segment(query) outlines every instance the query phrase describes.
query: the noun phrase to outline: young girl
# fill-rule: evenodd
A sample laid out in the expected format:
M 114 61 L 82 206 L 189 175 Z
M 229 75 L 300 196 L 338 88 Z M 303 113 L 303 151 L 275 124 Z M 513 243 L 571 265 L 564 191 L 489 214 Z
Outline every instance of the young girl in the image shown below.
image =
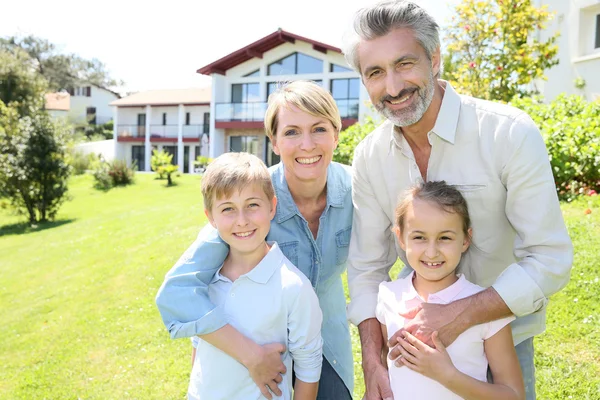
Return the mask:
M 385 342 L 396 332 L 404 327 L 404 318 L 399 314 L 412 308 L 423 302 L 445 304 L 474 294 L 484 289 L 455 274 L 462 255 L 468 249 L 472 234 L 466 201 L 458 190 L 442 182 L 427 182 L 409 189 L 396 208 L 396 224 L 394 231 L 410 265 L 414 271 L 406 278 L 381 283 L 378 296 L 377 315 Z M 434 332 L 432 338 L 435 348 L 429 346 L 407 332 L 398 341 L 401 346 L 402 356 L 397 360 L 391 360 L 387 357 L 388 349 L 384 349 L 394 398 L 404 398 L 418 400 L 434 399 L 439 400 L 462 399 L 510 400 L 525 399 L 523 382 L 509 324 L 515 317 L 510 317 L 472 327 L 463 333 L 446 349 Z M 487 383 L 488 365 L 493 378 L 493 383 Z

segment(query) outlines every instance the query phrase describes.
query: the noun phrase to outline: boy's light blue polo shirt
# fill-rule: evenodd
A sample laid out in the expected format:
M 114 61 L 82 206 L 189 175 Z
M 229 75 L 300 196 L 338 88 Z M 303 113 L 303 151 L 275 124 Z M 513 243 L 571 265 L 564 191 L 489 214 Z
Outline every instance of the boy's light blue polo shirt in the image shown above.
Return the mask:
M 353 393 L 353 361 L 350 335 L 346 312 L 346 303 L 341 274 L 345 271 L 352 226 L 351 172 L 348 166 L 332 162 L 327 170 L 327 204 L 320 218 L 319 231 L 315 240 L 306 222 L 300 213 L 290 194 L 284 174 L 284 167 L 282 163 L 269 168 L 278 201 L 276 214 L 267 237 L 267 241 L 276 241 L 284 255 L 306 275 L 315 289 L 323 315 L 323 355 L 345 383 L 350 393 Z M 164 323 L 173 338 L 189 337 L 213 332 L 227 323 L 223 311 L 211 303 L 207 292 L 208 285 L 228 254 L 228 247 L 218 236 L 216 230 L 207 224 L 193 243 L 166 276 L 157 296 L 156 301 Z

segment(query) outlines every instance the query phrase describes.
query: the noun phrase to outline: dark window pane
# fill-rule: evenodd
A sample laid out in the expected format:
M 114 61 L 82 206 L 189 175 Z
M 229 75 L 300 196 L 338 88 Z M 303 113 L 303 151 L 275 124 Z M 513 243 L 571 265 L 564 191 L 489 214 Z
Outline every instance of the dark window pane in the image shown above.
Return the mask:
M 599 13 L 596 17 L 596 31 L 595 44 L 595 48 L 600 48 L 600 15 Z
M 358 78 L 351 78 L 353 79 L 349 79 L 349 91 L 348 98 L 355 99 L 359 99 L 360 83 Z
M 331 81 L 331 92 L 335 100 L 336 99 L 347 99 L 348 97 L 348 79 L 336 79 Z
M 241 152 L 242 150 L 242 137 L 238 136 L 234 136 L 236 137 L 230 137 L 230 151 L 233 152 Z
M 145 147 L 143 146 L 132 146 L 132 165 L 134 162 L 137 166 L 137 170 L 140 171 L 144 171 L 145 169 Z
M 243 76 L 246 77 L 256 77 L 260 76 L 260 70 L 256 69 L 258 70 L 256 70 L 245 75 Z
M 296 74 L 296 52 L 287 57 L 273 63 L 268 66 L 268 75 L 279 75 Z
M 239 103 L 243 102 L 243 89 L 244 85 L 242 84 L 233 84 L 232 87 L 232 103 Z
M 323 73 L 323 61 L 300 53 L 298 53 L 297 74 Z
M 330 67 L 330 72 L 351 72 L 352 70 L 348 68 L 340 66 L 335 64 L 331 64 Z

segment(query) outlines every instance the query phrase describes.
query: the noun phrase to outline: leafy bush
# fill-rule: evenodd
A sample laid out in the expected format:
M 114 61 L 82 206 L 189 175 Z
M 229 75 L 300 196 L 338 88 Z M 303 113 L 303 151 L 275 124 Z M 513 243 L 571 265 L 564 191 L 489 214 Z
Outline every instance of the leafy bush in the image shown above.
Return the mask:
M 95 181 L 94 187 L 101 190 L 107 190 L 114 186 L 120 186 L 132 184 L 134 180 L 135 168 L 135 163 L 129 168 L 124 160 L 113 160 L 112 162 L 100 161 L 95 162 L 92 174 L 93 174 Z
M 544 104 L 540 97 L 513 99 L 511 104 L 527 112 L 537 124 L 543 135 L 547 147 L 559 197 L 569 201 L 579 194 L 589 194 L 592 190 L 596 192 L 600 191 L 600 102 L 589 102 L 577 95 L 567 96 L 563 94 L 548 104 Z
M 132 184 L 134 179 L 135 170 L 134 169 L 135 165 L 130 168 L 124 160 L 114 160 L 109 163 L 109 168 L 108 173 L 112 180 L 113 185 L 116 186 Z
M 333 159 L 334 161 L 348 165 L 352 164 L 355 148 L 362 140 L 378 126 L 380 122 L 375 120 L 369 116 L 366 116 L 364 124 L 357 123 L 340 132 L 339 136 L 338 145 L 334 153 Z
M 69 163 L 73 170 L 73 175 L 80 175 L 91 169 L 91 167 L 98 158 L 94 153 L 86 154 L 80 151 L 73 150 L 70 152 Z
M 172 155 L 162 150 L 158 151 L 156 149 L 152 151 L 151 162 L 151 169 L 158 174 L 159 179 L 164 179 L 165 172 L 163 167 L 171 164 L 172 159 Z

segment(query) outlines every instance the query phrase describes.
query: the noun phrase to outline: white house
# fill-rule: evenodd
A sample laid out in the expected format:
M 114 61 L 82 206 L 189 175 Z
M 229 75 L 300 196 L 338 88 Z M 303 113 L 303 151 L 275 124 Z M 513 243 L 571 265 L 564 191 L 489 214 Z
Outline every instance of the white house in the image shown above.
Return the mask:
M 278 156 L 273 153 L 271 143 L 265 135 L 263 122 L 269 94 L 273 92 L 281 82 L 303 79 L 316 81 L 331 92 L 337 103 L 341 113 L 343 126 L 347 127 L 358 121 L 368 110 L 366 103 L 368 96 L 360 82 L 359 75 L 349 68 L 339 48 L 290 33 L 280 29 L 273 33 L 199 69 L 197 72 L 212 77 L 212 90 L 210 108 L 210 157 L 215 157 L 227 151 L 245 151 L 255 154 L 269 166 L 278 162 Z
M 551 100 L 561 93 L 582 95 L 588 100 L 600 99 L 600 0 L 535 0 L 536 6 L 548 5 L 549 10 L 556 13 L 555 18 L 540 34 L 540 39 L 545 40 L 556 32 L 560 32 L 560 36 L 557 42 L 559 49 L 558 58 L 560 64 L 546 71 L 547 81 L 535 83 L 537 87 L 547 100 Z M 576 82 L 583 83 L 583 87 L 576 87 Z
M 193 171 L 193 162 L 199 154 L 208 156 L 208 150 L 210 118 L 210 101 L 211 91 L 210 87 L 200 89 L 154 90 L 137 93 L 110 103 L 113 108 L 115 158 L 126 160 L 129 166 L 135 161 L 138 171 L 150 171 L 150 158 L 153 149 L 162 150 L 173 154 L 172 164 L 178 165 L 181 172 L 187 173 Z
M 117 159 L 125 159 L 129 163 L 135 160 L 139 170 L 149 171 L 152 148 L 163 149 L 174 154 L 173 162 L 184 173 L 193 171 L 193 162 L 199 154 L 213 158 L 229 151 L 243 151 L 255 154 L 269 166 L 279 162 L 279 157 L 273 153 L 271 144 L 264 132 L 264 118 L 268 96 L 283 82 L 302 79 L 315 81 L 331 91 L 340 111 L 344 128 L 355 123 L 368 112 L 368 95 L 360 82 L 359 75 L 349 68 L 339 48 L 290 33 L 279 29 L 273 33 L 201 68 L 196 72 L 212 77 L 212 87 L 205 89 L 160 90 L 138 93 L 113 102 L 115 127 L 115 154 Z
M 69 120 L 73 123 L 80 124 L 87 122 L 93 125 L 106 123 L 112 119 L 112 110 L 110 103 L 120 98 L 119 94 L 108 89 L 89 83 L 82 86 L 72 88 L 68 90 L 70 97 L 70 109 L 68 115 Z

